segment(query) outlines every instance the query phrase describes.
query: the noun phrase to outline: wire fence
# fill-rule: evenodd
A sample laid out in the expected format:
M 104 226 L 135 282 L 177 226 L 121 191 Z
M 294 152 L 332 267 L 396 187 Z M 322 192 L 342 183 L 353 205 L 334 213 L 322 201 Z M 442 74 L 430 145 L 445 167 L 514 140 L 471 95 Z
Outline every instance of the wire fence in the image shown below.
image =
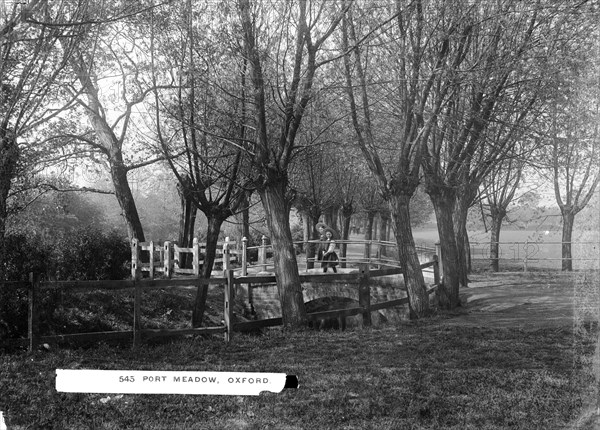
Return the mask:
M 571 249 L 571 258 L 574 270 L 600 269 L 600 243 L 592 241 L 579 242 L 541 241 L 525 241 L 523 242 L 498 242 L 498 261 L 501 270 L 503 266 L 515 267 L 515 265 L 520 266 L 523 270 L 548 269 L 561 269 L 562 261 L 562 250 L 563 244 L 570 245 Z M 487 262 L 492 263 L 491 248 L 492 242 L 470 242 L 471 260 L 481 264 Z

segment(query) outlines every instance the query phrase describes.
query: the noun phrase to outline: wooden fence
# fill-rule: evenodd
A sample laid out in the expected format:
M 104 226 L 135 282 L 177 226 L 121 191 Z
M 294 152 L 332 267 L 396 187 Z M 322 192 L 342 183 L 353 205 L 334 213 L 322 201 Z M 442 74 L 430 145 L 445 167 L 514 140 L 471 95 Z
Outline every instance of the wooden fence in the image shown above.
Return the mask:
M 341 248 L 344 247 L 346 251 L 346 255 L 339 255 L 341 267 L 346 267 L 346 265 L 356 265 L 362 263 L 366 263 L 380 267 L 400 267 L 398 261 L 397 243 L 388 241 L 364 240 L 337 240 L 335 244 Z M 416 246 L 415 250 L 420 257 L 427 256 L 428 261 L 434 255 L 440 255 L 441 250 L 439 247 L 433 248 L 422 247 Z M 310 256 L 307 252 L 306 257 L 306 266 L 308 267 L 310 263 L 317 265 L 321 263 L 315 256 Z M 320 244 L 320 240 L 311 240 L 307 242 L 303 242 L 305 249 L 310 244 L 316 246 Z M 361 250 L 359 253 L 347 251 L 352 246 Z
M 242 332 L 267 327 L 282 325 L 282 317 L 246 322 L 234 322 L 233 303 L 236 286 L 245 285 L 275 284 L 275 276 L 248 276 L 234 277 L 234 271 L 228 268 L 221 278 L 202 279 L 198 277 L 170 279 L 141 279 L 137 276 L 130 280 L 104 281 L 75 281 L 41 282 L 32 275 L 29 283 L 12 283 L 12 288 L 27 288 L 29 292 L 28 297 L 28 328 L 27 339 L 18 340 L 14 343 L 27 346 L 31 352 L 39 345 L 45 343 L 55 343 L 67 341 L 82 342 L 122 339 L 132 339 L 134 348 L 139 346 L 144 339 L 195 334 L 223 334 L 225 341 L 230 341 L 234 331 Z M 69 334 L 46 336 L 39 336 L 39 292 L 48 289 L 71 290 L 93 290 L 97 289 L 120 290 L 132 290 L 134 295 L 132 330 Z M 144 329 L 141 324 L 141 312 L 142 292 L 154 289 L 164 289 L 176 287 L 197 287 L 204 285 L 223 285 L 223 325 L 214 327 L 175 329 Z M 325 275 L 321 274 L 300 274 L 301 282 L 323 283 L 328 282 L 345 282 L 349 288 L 357 287 L 359 294 L 358 307 L 308 314 L 308 321 L 318 321 L 329 318 L 342 318 L 362 314 L 364 325 L 371 325 L 371 312 L 407 304 L 409 299 L 405 298 L 378 303 L 370 303 L 370 278 L 403 273 L 397 268 L 370 270 L 369 264 L 361 263 L 357 272 L 351 273 Z M 432 266 L 434 273 L 434 284 L 428 291 L 428 295 L 435 291 L 439 282 L 438 258 L 434 256 L 433 260 L 421 265 L 422 269 Z M 228 250 L 224 246 L 224 266 L 228 266 Z
M 200 243 L 197 238 L 194 238 L 192 247 L 180 247 L 176 244 L 168 241 L 163 244 L 152 242 L 138 242 L 135 238 L 132 242 L 132 260 L 131 269 L 133 278 L 139 277 L 146 273 L 151 280 L 158 274 L 170 279 L 175 274 L 199 275 L 206 248 L 206 243 Z M 273 271 L 273 261 L 269 258 L 273 253 L 273 249 L 266 236 L 262 236 L 261 244 L 257 246 L 248 246 L 248 240 L 244 237 L 240 242 L 230 241 L 228 236 L 223 243 L 219 241 L 216 252 L 215 265 L 222 265 L 224 271 L 235 266 L 236 275 L 246 276 L 250 271 L 263 274 Z M 399 267 L 397 260 L 397 243 L 368 240 L 338 240 L 337 245 L 348 250 L 352 247 L 360 250 L 359 253 L 347 251 L 345 255 L 339 255 L 341 267 L 356 266 L 361 263 L 367 263 L 379 267 Z M 304 267 L 308 269 L 312 265 L 319 265 L 317 258 L 306 251 L 310 245 L 319 245 L 319 240 L 311 240 L 306 242 L 295 242 L 295 247 L 305 249 Z M 431 248 L 416 247 L 417 253 L 429 260 L 434 254 L 439 256 L 441 251 L 439 247 Z M 186 260 L 191 261 L 191 268 L 183 267 Z M 226 251 L 229 255 L 229 259 L 226 263 L 223 257 Z
M 148 278 L 153 279 L 158 273 L 170 279 L 173 275 L 180 274 L 185 274 L 199 276 L 201 267 L 206 249 L 206 243 L 201 243 L 194 237 L 192 247 L 181 247 L 174 243 L 167 241 L 162 245 L 156 243 L 152 241 L 148 242 L 140 242 L 136 239 L 132 239 L 132 262 L 131 266 L 132 278 L 140 277 L 141 273 L 148 273 Z M 217 245 L 216 255 L 214 264 L 223 264 L 223 249 L 227 249 L 229 253 L 229 258 L 231 262 L 237 261 L 239 252 L 236 247 L 236 242 L 231 242 L 227 237 L 225 242 L 219 242 Z M 191 262 L 192 268 L 186 268 L 184 262 L 189 259 Z
M 178 336 L 190 334 L 224 334 L 225 340 L 229 340 L 227 327 L 231 326 L 231 311 L 230 288 L 224 288 L 224 314 L 225 322 L 223 326 L 179 329 L 146 329 L 141 326 L 141 305 L 143 292 L 155 289 L 165 289 L 179 287 L 196 287 L 204 285 L 227 285 L 227 278 L 212 278 L 208 279 L 196 278 L 114 280 L 98 281 L 63 281 L 41 282 L 32 275 L 29 283 L 11 283 L 11 289 L 22 288 L 28 288 L 28 326 L 27 339 L 16 340 L 12 343 L 20 346 L 27 345 L 30 352 L 39 345 L 45 343 L 73 342 L 75 343 L 113 340 L 132 339 L 134 347 L 139 346 L 144 338 Z M 40 302 L 39 296 L 42 290 L 82 291 L 99 290 L 109 290 L 113 291 L 124 290 L 133 291 L 134 299 L 132 325 L 132 330 L 83 333 L 45 336 L 40 336 L 39 306 Z

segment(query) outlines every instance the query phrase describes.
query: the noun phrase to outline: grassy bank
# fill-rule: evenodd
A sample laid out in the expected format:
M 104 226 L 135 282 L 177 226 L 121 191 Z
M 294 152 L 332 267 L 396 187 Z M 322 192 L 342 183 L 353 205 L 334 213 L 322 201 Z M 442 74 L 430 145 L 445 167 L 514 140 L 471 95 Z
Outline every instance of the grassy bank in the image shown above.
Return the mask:
M 528 331 L 444 325 L 445 315 L 427 321 L 343 332 L 313 332 L 285 333 L 274 331 L 261 337 L 237 336 L 232 344 L 224 344 L 222 340 L 197 338 L 158 345 L 145 345 L 138 351 L 106 345 L 85 349 L 52 349 L 29 356 L 19 352 L 0 355 L 0 410 L 4 411 L 10 429 L 370 429 L 568 429 L 589 403 L 592 383 L 587 357 L 593 354 L 592 334 L 585 331 L 574 335 L 571 328 Z M 128 369 L 281 372 L 299 376 L 299 389 L 288 389 L 279 394 L 267 393 L 257 397 L 223 396 L 65 394 L 55 392 L 55 368 Z

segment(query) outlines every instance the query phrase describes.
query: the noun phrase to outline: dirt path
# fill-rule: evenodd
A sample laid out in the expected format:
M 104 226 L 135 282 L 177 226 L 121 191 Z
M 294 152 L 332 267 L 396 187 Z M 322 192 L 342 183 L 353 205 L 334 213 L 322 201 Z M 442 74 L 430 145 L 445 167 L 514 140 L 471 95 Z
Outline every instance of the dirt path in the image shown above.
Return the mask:
M 470 275 L 470 287 L 461 291 L 461 300 L 464 306 L 464 313 L 458 317 L 449 319 L 444 323 L 453 324 L 501 327 L 515 327 L 525 329 L 537 329 L 545 327 L 559 327 L 572 326 L 576 299 L 583 274 L 579 273 L 569 274 L 564 274 L 560 272 L 506 272 L 495 274 L 490 273 Z
M 495 327 L 518 328 L 525 330 L 535 330 L 544 328 L 569 329 L 574 327 L 576 321 L 588 318 L 597 319 L 600 302 L 600 295 L 598 291 L 600 276 L 599 272 L 583 272 L 568 274 L 557 272 L 509 272 L 495 274 L 487 273 L 470 276 L 470 286 L 461 292 L 461 300 L 464 305 L 463 313 L 443 321 L 444 325 L 471 325 L 481 327 Z M 597 410 L 597 399 L 589 398 L 583 407 L 580 416 L 576 418 L 568 428 L 572 430 L 600 430 L 600 415 Z

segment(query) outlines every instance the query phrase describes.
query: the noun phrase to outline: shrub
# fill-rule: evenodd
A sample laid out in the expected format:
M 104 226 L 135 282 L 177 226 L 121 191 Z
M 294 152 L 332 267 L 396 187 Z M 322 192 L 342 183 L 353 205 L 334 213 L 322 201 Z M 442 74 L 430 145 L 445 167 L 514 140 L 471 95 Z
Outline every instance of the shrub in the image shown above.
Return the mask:
M 28 281 L 30 273 L 45 273 L 50 264 L 48 251 L 41 239 L 34 237 L 29 237 L 24 234 L 12 234 L 5 236 L 6 250 L 5 262 L 0 273 L 0 280 L 11 281 Z M 0 286 L 0 338 L 11 338 L 27 332 L 28 292 L 23 288 L 11 288 L 7 286 Z
M 13 234 L 5 236 L 6 250 L 6 255 L 3 269 L 0 273 L 0 280 L 15 281 L 28 281 L 30 272 L 39 273 L 46 273 L 50 265 L 49 250 L 42 240 L 36 237 L 29 237 L 24 234 Z
M 95 227 L 89 226 L 74 231 L 60 240 L 55 246 L 53 262 L 57 279 L 66 280 L 89 280 L 124 279 L 130 272 L 130 266 L 131 252 L 129 242 L 114 231 L 106 233 Z
M 46 243 L 40 238 L 18 234 L 7 236 L 7 255 L 0 280 L 27 281 L 31 272 L 38 274 L 42 279 L 73 280 L 90 280 L 123 279 L 129 275 L 131 253 L 128 241 L 114 231 L 106 232 L 92 226 L 81 228 L 76 228 L 51 243 Z M 27 327 L 28 298 L 26 290 L 0 286 L 0 338 L 12 338 L 25 335 Z M 49 321 L 59 306 L 62 297 L 60 292 L 53 290 L 40 296 L 40 320 Z

